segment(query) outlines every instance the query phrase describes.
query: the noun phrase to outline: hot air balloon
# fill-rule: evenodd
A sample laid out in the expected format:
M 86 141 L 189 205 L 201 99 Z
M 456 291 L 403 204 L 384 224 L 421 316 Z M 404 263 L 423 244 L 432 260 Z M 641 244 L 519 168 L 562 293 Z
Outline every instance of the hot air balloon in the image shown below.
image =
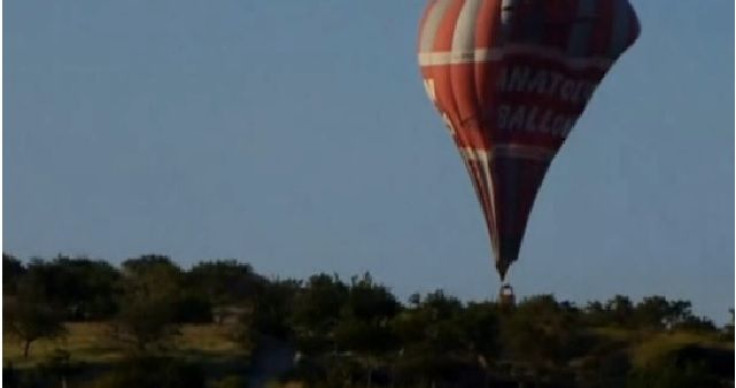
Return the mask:
M 518 258 L 528 219 L 537 194 L 552 160 L 558 152 L 601 81 L 614 63 L 639 38 L 640 26 L 635 12 L 628 0 L 430 0 L 421 22 L 418 58 L 425 89 L 450 132 L 469 174 L 484 215 L 498 272 L 503 283 L 510 265 Z

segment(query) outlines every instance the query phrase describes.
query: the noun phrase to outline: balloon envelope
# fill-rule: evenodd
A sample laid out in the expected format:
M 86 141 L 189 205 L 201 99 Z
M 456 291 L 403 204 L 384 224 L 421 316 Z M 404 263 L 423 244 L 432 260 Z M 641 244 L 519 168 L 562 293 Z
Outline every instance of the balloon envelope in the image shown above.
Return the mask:
M 529 216 L 537 193 L 552 160 L 564 142 L 602 79 L 619 56 L 636 41 L 640 31 L 638 19 L 628 0 L 430 0 L 421 22 L 418 57 L 426 91 L 448 128 L 466 166 L 483 211 L 495 256 L 497 270 L 503 280 L 510 265 L 517 259 Z

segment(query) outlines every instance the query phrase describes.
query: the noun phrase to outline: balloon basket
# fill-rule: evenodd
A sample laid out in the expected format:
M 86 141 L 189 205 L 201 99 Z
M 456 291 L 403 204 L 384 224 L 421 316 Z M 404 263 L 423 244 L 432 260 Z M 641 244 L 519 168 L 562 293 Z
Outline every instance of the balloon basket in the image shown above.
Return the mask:
M 499 304 L 502 308 L 507 309 L 515 306 L 515 297 L 513 289 L 509 283 L 504 283 L 499 291 L 499 295 L 498 300 L 499 300 Z

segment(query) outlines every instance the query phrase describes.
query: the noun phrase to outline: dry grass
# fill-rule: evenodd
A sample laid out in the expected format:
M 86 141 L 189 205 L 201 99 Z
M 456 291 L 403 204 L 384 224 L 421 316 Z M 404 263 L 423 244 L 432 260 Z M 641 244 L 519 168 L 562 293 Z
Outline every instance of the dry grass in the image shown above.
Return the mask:
M 128 348 L 112 338 L 110 325 L 103 322 L 90 322 L 86 323 L 66 323 L 67 335 L 56 339 L 35 341 L 31 346 L 30 353 L 28 360 L 23 358 L 23 343 L 8 335 L 3 335 L 3 363 L 11 362 L 18 367 L 30 366 L 45 360 L 57 350 L 61 349 L 69 352 L 73 360 L 91 363 L 106 363 L 118 361 L 122 358 Z M 180 335 L 175 337 L 172 342 L 173 346 L 171 352 L 175 356 L 191 358 L 228 358 L 248 356 L 249 352 L 231 338 L 232 327 L 225 325 L 205 324 L 207 325 L 182 325 Z
M 293 382 L 279 383 L 274 381 L 266 384 L 266 388 L 303 388 L 305 387 L 304 383 L 298 382 Z
M 33 365 L 46 359 L 58 349 L 68 351 L 75 360 L 89 362 L 106 362 L 113 361 L 119 358 L 122 350 L 111 339 L 108 325 L 101 323 L 70 323 L 65 325 L 67 332 L 64 336 L 54 339 L 42 339 L 32 343 L 28 360 L 23 358 L 23 343 L 10 335 L 3 335 L 3 363 L 10 361 L 17 366 Z
M 211 358 L 224 357 L 242 357 L 250 355 L 246 348 L 250 346 L 244 346 L 236 341 L 233 337 L 233 327 L 229 325 L 205 324 L 197 325 L 183 325 L 180 329 L 180 335 L 175 338 L 174 345 L 175 349 L 180 353 Z
M 686 332 L 675 332 L 671 333 L 660 333 L 653 335 L 637 344 L 632 349 L 632 360 L 635 366 L 640 367 L 644 367 L 659 360 L 665 355 L 689 345 L 699 345 L 703 347 L 733 349 L 733 343 L 724 342 L 715 335 L 711 335 Z
M 594 333 L 604 338 L 627 344 L 634 366 L 640 368 L 656 363 L 668 354 L 690 345 L 697 345 L 708 348 L 716 348 L 734 350 L 734 344 L 723 340 L 718 334 L 708 334 L 685 331 L 664 332 L 658 331 L 634 330 L 624 328 L 607 327 L 594 329 Z

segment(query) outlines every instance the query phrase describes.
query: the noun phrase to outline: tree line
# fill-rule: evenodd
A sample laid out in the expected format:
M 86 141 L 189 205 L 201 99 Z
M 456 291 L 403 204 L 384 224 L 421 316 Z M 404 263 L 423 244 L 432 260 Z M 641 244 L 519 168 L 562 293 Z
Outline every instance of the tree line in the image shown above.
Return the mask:
M 404 303 L 368 273 L 345 280 L 334 274 L 316 274 L 305 280 L 269 278 L 257 274 L 249 264 L 233 260 L 202 261 L 185 270 L 164 255 L 143 255 L 114 266 L 103 260 L 60 255 L 50 260 L 34 259 L 24 262 L 5 252 L 3 256 L 3 315 L 5 332 L 21 340 L 26 357 L 33 351 L 34 341 L 64 335 L 65 322 L 104 322 L 110 326 L 110 335 L 130 349 L 131 361 L 165 350 L 181 325 L 192 323 L 228 324 L 233 327 L 232 335 L 246 347 L 257 347 L 262 338 L 271 338 L 293 344 L 298 351 L 293 371 L 283 377 L 317 387 L 379 386 L 410 387 L 500 386 L 524 382 L 551 387 L 638 387 L 719 386 L 733 377 L 733 349 L 731 345 L 731 369 L 724 372 L 708 354 L 709 349 L 695 346 L 669 354 L 655 365 L 637 366 L 631 348 L 657 335 L 689 333 L 725 343 L 733 343 L 733 321 L 721 328 L 708 318 L 694 315 L 690 301 L 672 300 L 656 295 L 634 301 L 620 294 L 606 301 L 590 301 L 582 307 L 547 294 L 525 298 L 511 308 L 503 308 L 494 301 L 464 302 L 439 290 L 422 295 L 414 294 Z M 150 386 L 166 386 L 159 381 Z

